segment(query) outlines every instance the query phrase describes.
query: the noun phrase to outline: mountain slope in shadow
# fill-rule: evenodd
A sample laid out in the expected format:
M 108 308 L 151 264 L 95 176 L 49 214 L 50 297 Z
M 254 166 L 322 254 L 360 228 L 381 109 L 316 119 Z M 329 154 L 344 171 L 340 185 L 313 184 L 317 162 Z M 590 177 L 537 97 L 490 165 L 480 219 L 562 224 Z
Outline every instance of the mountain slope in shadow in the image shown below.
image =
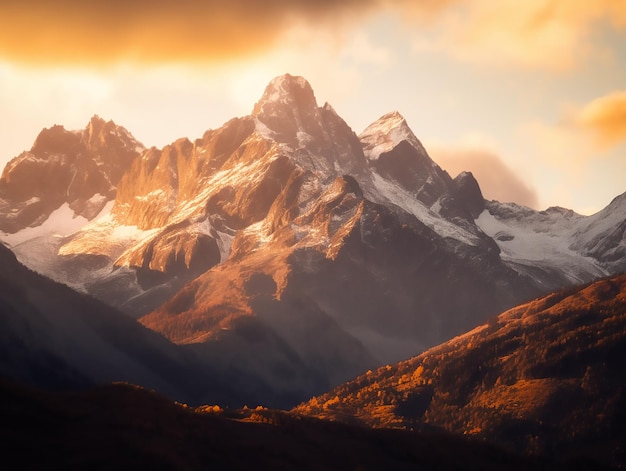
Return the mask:
M 192 409 L 173 403 L 154 393 L 124 384 L 117 384 L 79 393 L 47 393 L 30 390 L 0 382 L 0 429 L 6 462 L 20 463 L 23 468 L 96 469 L 202 469 L 347 470 L 424 470 L 445 469 L 468 470 L 549 470 L 572 469 L 572 464 L 519 456 L 488 445 L 439 434 L 430 434 L 393 430 L 378 430 L 323 421 L 270 410 L 239 410 L 214 412 L 214 407 Z M 577 463 L 577 469 L 599 469 L 595 463 Z
M 554 456 L 591 456 L 613 465 L 626 465 L 626 314 L 626 274 L 596 282 L 586 287 L 555 293 L 507 311 L 484 325 L 411 359 L 370 372 L 300 406 L 297 411 L 322 417 L 374 426 L 412 429 L 426 425 L 438 427 L 453 433 L 472 436 L 519 452 L 548 454 Z

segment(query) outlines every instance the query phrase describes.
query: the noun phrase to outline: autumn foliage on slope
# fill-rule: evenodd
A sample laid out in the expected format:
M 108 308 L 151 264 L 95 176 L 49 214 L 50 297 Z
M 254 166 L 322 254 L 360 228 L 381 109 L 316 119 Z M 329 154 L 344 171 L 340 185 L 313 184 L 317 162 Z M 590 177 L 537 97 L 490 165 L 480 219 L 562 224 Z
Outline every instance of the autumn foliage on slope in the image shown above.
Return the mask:
M 78 393 L 54 393 L 29 390 L 0 381 L 0 434 L 3 446 L 3 457 L 6 463 L 19 463 L 19 469 L 118 469 L 233 470 L 267 469 L 276 470 L 407 470 L 423 469 L 551 471 L 572 469 L 571 463 L 555 463 L 542 459 L 524 457 L 487 445 L 440 434 L 421 434 L 398 430 L 377 430 L 318 420 L 283 412 L 264 409 L 225 410 L 217 406 L 208 406 L 195 409 L 171 402 L 153 392 L 123 384 L 116 384 Z M 577 469 L 598 470 L 589 465 Z
M 345 421 L 355 421 L 378 427 L 411 428 L 433 426 L 457 433 L 476 437 L 520 451 L 564 456 L 587 455 L 602 459 L 611 464 L 625 464 L 626 414 L 626 274 L 615 278 L 599 281 L 583 288 L 549 295 L 505 312 L 487 324 L 409 360 L 368 373 L 299 407 L 299 412 Z

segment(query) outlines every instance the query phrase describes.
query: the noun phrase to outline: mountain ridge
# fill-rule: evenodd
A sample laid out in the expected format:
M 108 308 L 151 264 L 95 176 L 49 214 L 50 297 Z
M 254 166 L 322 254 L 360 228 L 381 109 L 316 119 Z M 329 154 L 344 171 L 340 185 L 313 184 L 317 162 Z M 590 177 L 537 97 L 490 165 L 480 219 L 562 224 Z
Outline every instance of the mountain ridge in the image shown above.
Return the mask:
M 468 172 L 453 179 L 431 159 L 402 116 L 396 112 L 382 116 L 358 137 L 328 103 L 320 107 L 307 80 L 286 74 L 271 81 L 250 115 L 233 119 L 193 141 L 183 138 L 161 149 L 149 148 L 134 159 L 119 181 L 114 202 L 107 206 L 108 211 L 69 235 L 33 238 L 11 246 L 19 258 L 35 269 L 108 302 L 176 342 L 198 350 L 200 356 L 222 357 L 261 384 L 277 382 L 296 395 L 319 393 L 370 368 L 406 358 L 462 332 L 513 305 L 558 287 L 568 286 L 618 271 L 626 265 L 623 234 L 624 220 L 618 208 L 602 220 L 603 231 L 593 220 L 581 219 L 575 227 L 550 222 L 559 215 L 527 215 L 517 207 L 484 201 L 477 181 Z M 537 268 L 534 262 L 542 259 L 541 247 L 553 248 L 554 256 Z M 566 231 L 579 246 L 554 247 Z M 263 368 L 259 368 L 259 344 L 267 347 Z M 520 258 L 519 246 L 529 249 L 530 260 Z M 551 231 L 541 236 L 547 218 Z M 327 347 L 339 343 L 337 351 Z
M 483 325 L 408 360 L 372 371 L 296 408 L 296 412 L 343 421 L 357 422 L 376 427 L 411 428 L 423 426 L 441 427 L 449 432 L 472 436 L 520 452 L 560 456 L 586 453 L 612 466 L 623 466 L 625 461 L 623 420 L 626 415 L 624 368 L 626 353 L 626 275 L 620 275 L 583 286 L 554 293 L 506 311 Z
M 0 178 L 0 200 L 3 206 L 0 216 L 0 230 L 9 233 L 14 233 L 24 228 L 43 223 L 53 211 L 66 203 L 73 212 L 74 217 L 81 216 L 89 221 L 97 216 L 108 202 L 114 198 L 117 183 L 130 164 L 144 148 L 127 130 L 111 121 L 106 122 L 95 114 L 84 130 L 72 132 L 57 124 L 40 132 L 30 151 L 22 153 L 7 164 Z

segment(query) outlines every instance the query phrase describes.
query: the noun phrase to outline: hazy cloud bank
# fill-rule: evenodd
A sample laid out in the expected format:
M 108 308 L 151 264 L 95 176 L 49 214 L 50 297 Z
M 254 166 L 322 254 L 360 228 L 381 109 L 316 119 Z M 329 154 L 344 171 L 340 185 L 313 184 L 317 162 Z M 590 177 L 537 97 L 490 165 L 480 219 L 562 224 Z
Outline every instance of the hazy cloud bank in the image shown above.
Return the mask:
M 487 150 L 464 148 L 457 148 L 431 147 L 429 152 L 435 161 L 454 178 L 458 174 L 463 171 L 470 171 L 478 181 L 484 197 L 490 200 L 497 200 L 501 202 L 512 202 L 540 210 L 537 193 L 534 188 L 525 183 L 515 171 L 506 165 L 502 159 L 495 154 Z
M 590 40 L 599 23 L 617 29 L 626 28 L 626 2 L 618 0 L 529 0 L 522 2 L 515 0 L 443 0 L 265 0 L 200 1 L 196 0 L 112 0 L 105 2 L 98 0 L 7 0 L 0 3 L 0 56 L 10 61 L 38 65 L 60 64 L 83 65 L 104 65 L 118 62 L 165 63 L 225 61 L 262 53 L 286 39 L 285 34 L 301 26 L 315 30 L 331 29 L 339 35 L 374 12 L 394 11 L 414 35 L 421 47 L 444 52 L 460 60 L 493 65 L 553 69 L 570 68 L 598 51 Z

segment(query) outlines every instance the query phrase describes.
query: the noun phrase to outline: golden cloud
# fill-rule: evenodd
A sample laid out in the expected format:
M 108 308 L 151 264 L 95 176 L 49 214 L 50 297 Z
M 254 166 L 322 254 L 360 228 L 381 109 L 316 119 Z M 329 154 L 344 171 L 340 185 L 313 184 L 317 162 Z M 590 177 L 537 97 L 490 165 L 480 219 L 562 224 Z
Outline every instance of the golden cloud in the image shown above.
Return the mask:
M 299 21 L 308 22 L 329 22 L 358 17 L 382 2 L 378 0 L 287 0 L 234 0 L 227 2 L 212 0 L 111 0 L 107 1 L 97 0 L 7 0 L 0 3 L 0 56 L 10 61 L 33 64 L 105 64 L 123 61 L 162 62 L 213 61 L 249 55 L 271 46 L 281 38 L 283 33 Z
M 302 0 L 233 0 L 226 2 L 215 0 L 55 0 L 5 0 L 0 3 L 0 56 L 9 61 L 33 64 L 65 64 L 96 65 L 127 61 L 149 63 L 213 62 L 254 55 L 287 40 L 284 34 L 301 25 L 342 30 L 349 24 L 357 23 L 369 13 L 392 9 L 402 17 L 412 30 L 417 23 L 420 31 L 430 29 L 434 34 L 433 48 L 443 48 L 457 58 L 484 63 L 560 69 L 570 67 L 591 50 L 589 38 L 593 27 L 600 21 L 608 21 L 618 28 L 626 25 L 626 2 L 619 0 L 503 0 L 496 2 L 489 0 Z
M 439 11 L 434 34 L 435 39 L 430 48 L 442 50 L 461 60 L 480 64 L 561 70 L 572 68 L 595 53 L 603 53 L 592 40 L 594 28 L 611 24 L 617 30 L 626 26 L 626 2 L 619 0 L 526 0 L 522 2 L 515 0 L 457 0 L 452 3 L 448 1 L 448 8 Z M 421 39 L 419 45 L 422 49 L 426 46 Z
M 543 197 L 553 204 L 558 201 L 560 206 L 575 207 L 577 211 L 583 214 L 591 214 L 605 206 L 615 195 L 624 191 L 624 175 L 626 175 L 626 160 L 619 148 L 610 152 L 605 148 L 599 148 L 590 127 L 582 126 L 574 121 L 580 112 L 570 114 L 557 124 L 550 124 L 539 121 L 528 123 L 519 128 L 520 136 L 533 145 L 527 155 L 528 166 L 536 171 L 532 178 L 542 189 Z M 580 109 L 587 109 L 589 105 Z
M 582 130 L 590 132 L 593 136 L 596 144 L 605 150 L 626 141 L 626 91 L 617 91 L 593 100 L 577 112 L 573 118 L 573 122 L 575 126 Z
M 618 90 L 593 100 L 581 106 L 571 107 L 569 111 L 564 114 L 560 122 L 552 124 L 537 121 L 525 124 L 519 131 L 538 146 L 538 152 L 545 161 L 582 175 L 589 162 L 611 158 L 610 151 L 614 148 L 626 142 L 626 91 Z

